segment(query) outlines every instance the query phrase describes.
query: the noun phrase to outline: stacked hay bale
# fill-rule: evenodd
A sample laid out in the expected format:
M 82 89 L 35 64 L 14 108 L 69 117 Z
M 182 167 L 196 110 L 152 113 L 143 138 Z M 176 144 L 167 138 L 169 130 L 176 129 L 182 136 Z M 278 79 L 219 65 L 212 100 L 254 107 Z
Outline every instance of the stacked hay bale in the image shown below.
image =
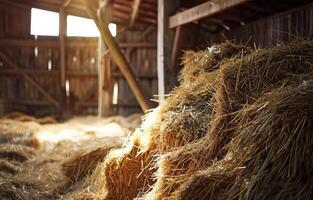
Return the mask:
M 265 93 L 271 91 L 276 88 L 283 88 L 292 84 L 296 85 L 300 82 L 307 79 L 310 80 L 313 72 L 313 46 L 312 42 L 302 41 L 283 46 L 279 46 L 268 49 L 257 50 L 250 54 L 222 64 L 218 77 L 218 84 L 211 106 L 214 108 L 207 135 L 203 139 L 162 156 L 158 167 L 157 182 L 151 192 L 146 195 L 146 199 L 175 199 L 176 194 L 179 189 L 190 177 L 194 173 L 200 170 L 205 170 L 207 167 L 224 158 L 229 148 L 229 143 L 233 137 L 238 124 L 238 119 L 235 117 L 240 110 L 246 106 L 252 104 Z
M 232 43 L 228 42 L 210 51 L 207 50 L 195 53 L 189 52 L 186 55 L 191 62 L 199 63 L 196 67 L 190 64 L 182 74 L 181 79 L 182 84 L 172 92 L 164 103 L 147 115 L 141 128 L 136 131 L 124 148 L 110 152 L 101 170 L 94 172 L 104 174 L 104 181 L 104 188 L 101 188 L 106 191 L 101 198 L 106 199 L 121 199 L 123 200 L 135 198 L 146 192 L 155 181 L 152 175 L 155 172 L 156 156 L 163 153 L 182 146 L 205 136 L 212 111 L 210 104 L 212 95 L 215 91 L 216 79 L 216 75 L 209 73 L 217 70 L 224 59 L 230 59 L 234 57 L 239 57 L 249 52 L 246 47 L 233 45 Z M 197 62 L 200 58 L 201 62 Z

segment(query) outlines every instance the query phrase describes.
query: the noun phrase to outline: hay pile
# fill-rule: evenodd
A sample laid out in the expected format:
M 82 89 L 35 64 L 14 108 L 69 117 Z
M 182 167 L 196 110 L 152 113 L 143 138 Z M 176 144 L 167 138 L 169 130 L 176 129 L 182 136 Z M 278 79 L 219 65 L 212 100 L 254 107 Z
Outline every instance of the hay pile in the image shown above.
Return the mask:
M 312 42 L 303 41 L 294 43 L 284 46 L 279 46 L 268 49 L 257 50 L 250 54 L 223 64 L 218 75 L 218 84 L 211 103 L 213 108 L 213 113 L 212 120 L 209 121 L 209 127 L 207 135 L 203 139 L 185 146 L 177 150 L 161 156 L 157 177 L 157 182 L 151 192 L 145 196 L 148 199 L 173 199 L 178 188 L 189 179 L 192 174 L 199 170 L 204 170 L 219 160 L 223 159 L 228 151 L 228 145 L 232 138 L 237 127 L 238 119 L 235 117 L 240 110 L 246 106 L 252 104 L 265 93 L 271 91 L 276 88 L 283 88 L 289 85 L 296 85 L 303 81 L 312 77 L 313 46 Z
M 211 52 L 207 50 L 196 53 L 187 52 L 186 56 L 190 60 L 196 60 L 201 56 L 202 63 L 195 68 L 190 65 L 189 69 L 185 68 L 185 70 L 182 74 L 181 86 L 177 87 L 169 96 L 165 102 L 147 115 L 141 128 L 136 131 L 124 148 L 110 152 L 103 165 L 102 170 L 96 172 L 106 175 L 101 179 L 104 179 L 104 188 L 105 192 L 101 192 L 103 199 L 119 199 L 123 200 L 135 198 L 146 192 L 155 181 L 152 175 L 156 170 L 156 161 L 155 157 L 161 153 L 167 152 L 201 138 L 207 133 L 207 123 L 210 119 L 212 108 L 209 103 L 215 90 L 216 80 L 216 76 L 215 72 L 209 73 L 218 69 L 223 60 L 230 59 L 246 54 L 249 50 L 242 46 L 237 46 L 230 43 L 225 43 Z
M 255 103 L 246 106 L 235 117 L 238 122 L 234 132 L 234 136 L 229 144 L 229 149 L 227 154 L 222 160 L 215 163 L 204 171 L 196 172 L 180 189 L 176 195 L 175 199 L 269 199 L 312 199 L 312 189 L 313 161 L 312 157 L 313 149 L 313 141 L 312 137 L 313 123 L 313 82 L 304 83 L 297 86 L 290 86 L 274 90 L 257 99 Z

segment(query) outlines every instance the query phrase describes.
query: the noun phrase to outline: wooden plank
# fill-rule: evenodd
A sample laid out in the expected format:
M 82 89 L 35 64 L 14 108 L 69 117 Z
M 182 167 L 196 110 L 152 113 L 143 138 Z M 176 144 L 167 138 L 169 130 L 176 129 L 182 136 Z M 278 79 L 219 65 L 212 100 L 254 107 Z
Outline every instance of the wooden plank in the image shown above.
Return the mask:
M 134 24 L 137 18 L 139 13 L 139 9 L 141 2 L 141 0 L 134 0 L 133 5 L 131 16 L 130 21 L 130 26 L 131 28 Z
M 32 85 L 45 97 L 59 109 L 60 109 L 60 105 L 57 100 L 48 93 L 47 93 L 45 89 L 44 89 L 31 77 L 19 66 L 10 58 L 4 53 L 1 50 L 0 52 L 0 58 L 10 66 L 12 67 L 20 73 L 26 81 L 27 81 Z
M 158 24 L 157 47 L 157 63 L 158 85 L 158 99 L 160 103 L 165 99 L 165 94 L 169 92 L 175 85 L 174 79 L 177 77 L 169 71 L 171 64 L 171 56 L 173 40 L 173 32 L 169 28 L 169 18 L 172 14 L 176 12 L 178 8 L 178 1 L 174 0 L 158 0 Z
M 142 109 L 145 112 L 151 108 L 148 100 L 145 96 L 139 84 L 136 80 L 135 76 L 131 69 L 129 64 L 127 61 L 114 37 L 111 34 L 108 28 L 108 23 L 104 21 L 100 21 L 101 17 L 102 16 L 98 17 L 97 14 L 98 5 L 97 2 L 92 2 L 88 0 L 85 0 L 87 11 L 90 16 L 95 22 L 101 34 L 101 36 L 111 53 L 112 57 L 114 61 L 117 65 L 122 73 L 125 77 Z
M 191 22 L 202 19 L 203 18 L 208 17 L 234 7 L 249 1 L 251 0 L 211 0 L 194 7 L 186 10 L 182 12 L 178 13 L 171 17 L 170 18 L 169 26 L 171 29 Z
M 0 39 L 0 45 L 3 46 L 10 46 L 31 47 L 60 47 L 60 41 L 59 41 L 55 39 L 37 39 L 39 40 L 31 39 L 16 39 L 2 38 L 4 39 Z M 98 44 L 97 43 L 96 41 L 90 40 L 82 40 L 76 39 L 78 40 L 70 40 L 66 41 L 66 46 L 69 47 L 92 47 L 96 48 Z M 130 43 L 120 43 L 120 47 L 123 48 L 157 48 L 157 46 L 155 43 L 141 42 L 134 42 Z
M 182 30 L 183 26 L 178 26 L 175 31 L 175 35 L 173 45 L 172 55 L 171 62 L 171 68 L 172 66 L 173 73 L 178 73 L 177 60 L 178 62 L 178 56 L 181 50 L 181 46 Z

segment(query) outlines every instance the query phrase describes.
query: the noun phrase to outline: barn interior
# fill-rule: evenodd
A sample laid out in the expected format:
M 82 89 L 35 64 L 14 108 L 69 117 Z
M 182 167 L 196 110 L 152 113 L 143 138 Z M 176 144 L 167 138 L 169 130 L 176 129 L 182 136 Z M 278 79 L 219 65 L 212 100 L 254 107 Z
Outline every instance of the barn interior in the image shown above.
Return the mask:
M 0 199 L 7 200 L 224 200 L 262 200 L 313 199 L 312 177 L 313 173 L 313 55 L 313 4 L 311 0 L 115 0 L 0 0 Z

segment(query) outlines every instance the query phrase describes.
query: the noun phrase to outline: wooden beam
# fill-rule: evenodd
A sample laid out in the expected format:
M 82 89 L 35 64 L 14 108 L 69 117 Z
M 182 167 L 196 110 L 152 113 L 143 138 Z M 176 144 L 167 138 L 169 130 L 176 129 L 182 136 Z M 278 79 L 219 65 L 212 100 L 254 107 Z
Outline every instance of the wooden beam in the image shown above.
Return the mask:
M 115 39 L 111 34 L 108 28 L 108 23 L 104 21 L 100 20 L 102 18 L 97 16 L 97 10 L 99 5 L 94 2 L 89 0 L 85 0 L 87 11 L 90 16 L 95 22 L 101 34 L 101 36 L 106 45 L 110 51 L 113 59 L 126 79 L 135 96 L 143 111 L 145 112 L 151 108 L 149 102 L 146 98 L 139 84 L 136 80 L 135 76 L 131 69 L 118 44 Z
M 63 7 L 66 8 L 71 2 L 71 0 L 64 0 Z
M 251 0 L 211 0 L 194 7 L 181 12 L 176 14 L 170 18 L 169 26 L 171 29 L 191 22 L 202 19 L 203 18 L 208 17 L 226 10 L 244 3 L 249 1 Z
M 132 10 L 130 21 L 130 26 L 131 28 L 134 24 L 137 18 L 139 13 L 139 9 L 141 2 L 141 0 L 134 0 Z
M 174 74 L 178 73 L 178 68 L 177 63 L 179 54 L 181 50 L 181 45 L 182 31 L 183 27 L 182 26 L 178 26 L 175 31 L 175 35 L 173 43 L 172 57 L 171 60 L 171 67 L 173 71 Z
M 179 6 L 178 7 L 179 0 L 158 0 L 158 24 L 157 47 L 157 62 L 158 84 L 158 95 L 160 104 L 165 98 L 165 95 L 175 86 L 176 74 L 174 74 L 170 71 L 171 61 L 171 56 L 174 32 L 169 29 L 169 17 L 176 12 Z
M 37 39 L 39 40 L 31 39 L 18 39 L 2 38 L 4 39 L 0 39 L 0 46 L 10 46 L 31 47 L 56 47 L 54 48 L 60 47 L 60 40 L 54 39 Z M 93 47 L 96 48 L 98 44 L 97 43 L 97 42 L 92 40 L 88 41 L 89 40 L 71 39 L 70 38 L 66 40 L 66 46 L 69 47 L 85 47 L 89 48 Z M 121 42 L 120 47 L 125 49 L 128 48 L 155 48 L 158 46 L 154 43 L 144 42 L 133 42 L 131 43 L 122 43 Z
M 44 89 L 31 77 L 19 66 L 10 58 L 4 53 L 1 50 L 0 53 L 0 58 L 10 66 L 12 67 L 20 73 L 26 81 L 27 81 L 32 85 L 45 97 L 59 109 L 60 109 L 60 105 L 57 100 L 52 97 L 49 93 L 47 93 L 45 89 Z

